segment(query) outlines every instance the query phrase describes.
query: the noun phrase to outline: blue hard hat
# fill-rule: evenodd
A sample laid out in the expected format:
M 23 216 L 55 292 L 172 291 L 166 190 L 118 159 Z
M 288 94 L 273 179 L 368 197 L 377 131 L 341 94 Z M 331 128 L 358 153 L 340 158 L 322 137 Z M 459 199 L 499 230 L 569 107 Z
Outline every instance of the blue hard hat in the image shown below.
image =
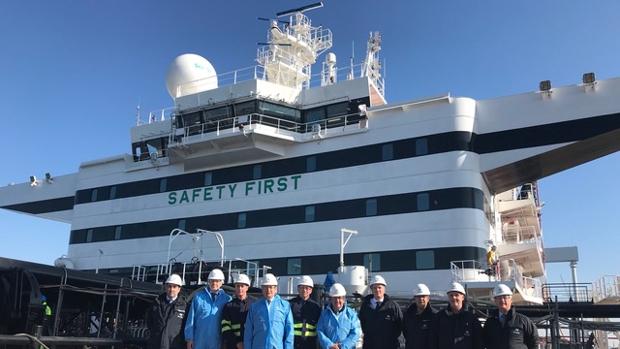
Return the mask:
M 45 295 L 41 294 L 40 298 L 41 302 L 45 302 L 47 301 L 47 297 Z

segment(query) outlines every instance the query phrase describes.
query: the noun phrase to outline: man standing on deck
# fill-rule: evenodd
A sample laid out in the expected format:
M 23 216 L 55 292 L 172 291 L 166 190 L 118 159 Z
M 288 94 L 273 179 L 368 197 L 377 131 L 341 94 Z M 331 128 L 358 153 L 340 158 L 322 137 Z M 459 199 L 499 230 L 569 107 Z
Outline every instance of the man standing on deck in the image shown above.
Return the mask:
M 316 349 L 317 341 L 317 335 L 316 328 L 321 312 L 319 304 L 310 298 L 314 285 L 311 276 L 303 275 L 298 285 L 298 296 L 290 300 L 294 324 L 294 349 Z
M 148 311 L 147 320 L 147 324 L 150 334 L 148 342 L 148 349 L 183 349 L 184 345 L 183 334 L 183 324 L 185 317 L 187 303 L 185 297 L 180 294 L 183 282 L 180 276 L 176 274 L 172 274 L 167 279 L 164 285 L 165 289 L 164 293 L 157 297 L 155 302 Z
M 430 345 L 432 321 L 437 311 L 430 306 L 430 289 L 424 284 L 418 284 L 414 291 L 414 303 L 409 306 L 404 315 L 404 321 L 403 332 L 406 342 L 406 349 L 427 349 Z
M 533 322 L 525 316 L 516 312 L 512 306 L 512 290 L 504 284 L 498 284 L 493 291 L 494 300 L 499 311 L 487 319 L 483 331 L 483 335 L 484 343 L 487 349 L 533 349 L 537 347 L 538 338 L 537 333 L 537 329 Z
M 249 307 L 252 303 L 247 294 L 250 285 L 250 281 L 248 276 L 244 274 L 239 274 L 234 281 L 235 291 L 235 298 L 224 306 L 223 311 L 221 325 L 221 331 L 223 339 L 223 344 L 226 349 L 243 349 L 244 327 Z
M 263 298 L 255 302 L 251 305 L 246 319 L 244 335 L 244 349 L 293 349 L 294 338 L 293 329 L 293 318 L 289 302 L 281 298 L 277 293 L 277 288 L 278 282 L 276 278 L 273 274 L 269 273 L 264 276 L 262 284 Z
M 465 300 L 466 293 L 464 288 L 459 282 L 453 282 L 447 292 L 448 298 L 448 306 L 437 313 L 433 322 L 430 349 L 483 349 L 483 344 L 481 335 L 481 325 L 477 317 L 469 310 Z
M 187 349 L 220 349 L 221 345 L 220 340 L 222 308 L 232 299 L 221 289 L 224 279 L 224 273 L 219 269 L 213 269 L 208 276 L 208 287 L 202 290 L 196 292 L 190 306 L 185 327 L 185 339 L 187 343 Z
M 331 286 L 329 293 L 330 300 L 329 304 L 322 312 L 317 327 L 318 335 L 318 339 L 321 349 L 354 349 L 361 334 L 361 329 L 359 319 L 353 309 L 348 307 L 346 303 L 346 291 L 342 284 L 336 283 Z
M 375 275 L 370 286 L 373 294 L 365 297 L 360 309 L 359 314 L 363 335 L 363 349 L 395 349 L 400 348 L 399 337 L 402 330 L 402 313 L 399 306 L 385 294 L 386 283 L 383 277 L 379 275 Z

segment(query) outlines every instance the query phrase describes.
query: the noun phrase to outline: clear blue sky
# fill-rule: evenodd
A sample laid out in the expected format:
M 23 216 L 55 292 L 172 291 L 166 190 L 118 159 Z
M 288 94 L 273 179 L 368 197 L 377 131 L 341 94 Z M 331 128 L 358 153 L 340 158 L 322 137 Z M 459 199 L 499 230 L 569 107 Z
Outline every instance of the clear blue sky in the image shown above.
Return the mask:
M 267 23 L 255 20 L 259 16 L 268 17 L 281 10 L 306 4 L 312 1 L 181 1 L 9 0 L 0 2 L 0 135 L 1 162 L 0 185 L 26 181 L 31 173 L 41 176 L 48 171 L 56 175 L 76 172 L 81 162 L 130 152 L 129 129 L 135 122 L 135 108 L 139 102 L 145 112 L 173 105 L 165 90 L 164 76 L 171 60 L 180 53 L 192 52 L 207 57 L 219 73 L 252 65 L 258 42 L 265 41 Z M 383 36 L 383 57 L 387 61 L 386 93 L 390 103 L 450 92 L 454 95 L 482 99 L 536 90 L 539 80 L 550 79 L 555 86 L 579 83 L 583 72 L 595 71 L 599 79 L 620 77 L 620 3 L 616 0 L 578 1 L 555 0 L 535 1 L 361 1 L 327 0 L 325 8 L 311 13 L 312 22 L 331 28 L 334 34 L 335 50 L 341 65 L 346 64 L 354 41 L 356 56 L 361 57 L 369 31 L 380 30 Z M 614 154 L 545 179 L 540 182 L 541 198 L 546 203 L 542 215 L 546 246 L 579 245 L 581 259 L 578 272 L 581 281 L 591 281 L 603 274 L 620 274 L 618 214 L 620 155 Z M 0 210 L 0 256 L 49 263 L 67 251 L 69 226 Z M 548 268 L 550 281 L 571 280 L 567 264 Z

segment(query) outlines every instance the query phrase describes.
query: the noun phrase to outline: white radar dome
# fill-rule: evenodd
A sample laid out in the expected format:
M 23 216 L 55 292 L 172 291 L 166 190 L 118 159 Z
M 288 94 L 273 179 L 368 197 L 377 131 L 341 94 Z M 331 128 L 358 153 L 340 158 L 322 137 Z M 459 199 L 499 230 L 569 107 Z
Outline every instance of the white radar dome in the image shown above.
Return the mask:
M 217 88 L 218 84 L 217 75 L 215 69 L 209 61 L 200 55 L 187 53 L 176 57 L 169 67 L 166 78 L 166 84 L 168 92 L 173 99 L 187 95 L 193 94 Z

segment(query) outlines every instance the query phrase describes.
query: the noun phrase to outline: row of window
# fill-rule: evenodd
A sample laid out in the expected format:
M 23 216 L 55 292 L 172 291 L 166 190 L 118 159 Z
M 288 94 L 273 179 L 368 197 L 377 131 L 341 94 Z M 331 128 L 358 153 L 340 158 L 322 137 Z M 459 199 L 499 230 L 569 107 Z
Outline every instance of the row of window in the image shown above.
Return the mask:
M 173 229 L 178 228 L 188 231 L 193 231 L 198 228 L 216 231 L 274 226 L 356 218 L 457 208 L 467 208 L 484 209 L 484 199 L 482 191 L 476 188 L 448 188 L 432 191 L 407 193 L 349 200 L 338 201 L 308 205 L 283 207 L 243 212 L 237 212 L 149 222 L 75 230 L 71 232 L 70 244 L 151 237 L 168 235 Z
M 322 153 L 305 156 L 265 162 L 258 164 L 237 166 L 215 170 L 126 183 L 77 191 L 75 204 L 78 204 L 123 198 L 223 184 L 240 182 L 257 179 L 283 176 L 295 174 L 336 169 L 408 158 L 443 152 L 458 150 L 470 150 L 471 133 L 457 131 L 426 137 L 413 138 Z
M 403 250 L 372 252 L 346 253 L 345 258 L 345 265 L 364 265 L 370 272 L 385 272 L 419 270 L 441 270 L 450 269 L 450 262 L 461 260 L 473 260 L 483 262 L 486 252 L 483 248 L 467 246 L 451 247 L 425 249 Z M 273 258 L 249 261 L 271 267 L 270 271 L 279 276 L 289 275 L 320 274 L 325 274 L 330 271 L 335 272 L 339 264 L 339 255 L 335 254 L 328 255 L 300 256 Z M 117 274 L 131 274 L 131 268 L 117 268 L 99 271 Z M 245 262 L 232 263 L 232 269 L 242 269 L 246 267 Z M 172 269 L 182 273 L 183 265 L 174 265 Z M 156 273 L 157 267 L 147 267 L 147 273 Z M 202 270 L 206 275 L 211 268 L 203 266 Z M 185 271 L 190 273 L 197 271 L 190 267 Z M 211 266 L 219 268 L 219 264 Z
M 242 116 L 256 113 L 294 122 L 297 123 L 305 123 L 318 121 L 338 116 L 357 112 L 359 104 L 364 104 L 369 105 L 369 97 L 349 101 L 302 110 L 289 106 L 266 101 L 258 99 L 239 103 L 194 111 L 178 115 L 175 119 L 176 127 L 178 128 L 191 127 L 214 121 L 231 118 L 237 116 Z

